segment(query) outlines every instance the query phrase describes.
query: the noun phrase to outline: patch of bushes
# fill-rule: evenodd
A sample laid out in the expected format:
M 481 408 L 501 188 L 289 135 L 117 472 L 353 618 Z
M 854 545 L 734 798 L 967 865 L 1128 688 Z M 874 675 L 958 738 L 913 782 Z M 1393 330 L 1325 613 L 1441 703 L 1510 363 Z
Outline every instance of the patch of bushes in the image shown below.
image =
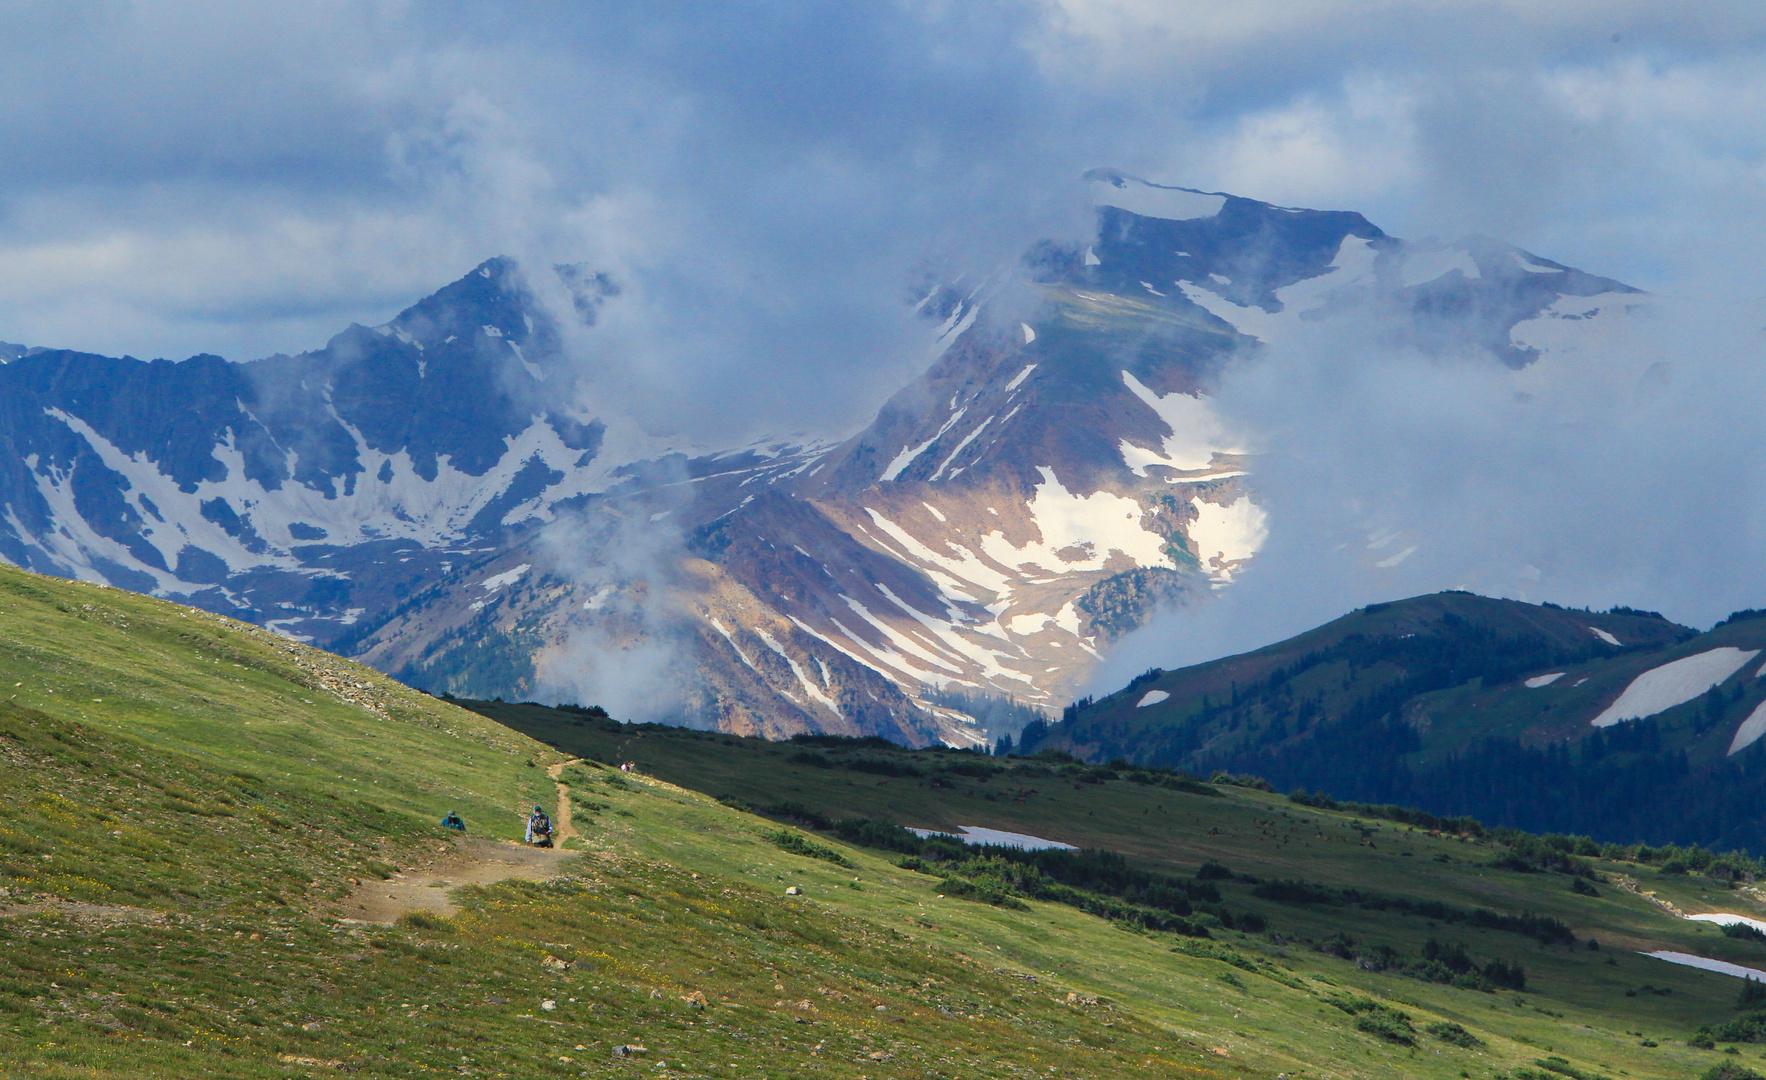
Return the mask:
M 1752 977 L 1745 979 L 1738 998 L 1737 1007 L 1744 1010 L 1761 1008 L 1766 1005 L 1766 984 Z
M 1738 1017 L 1717 1025 L 1707 1025 L 1698 1029 L 1695 1038 L 1714 1042 L 1758 1044 L 1766 1041 L 1766 1014 L 1755 1012 Z
M 832 848 L 811 841 L 797 833 L 783 829 L 767 834 L 767 838 L 782 850 L 790 853 L 831 863 L 838 866 L 850 868 L 853 864 L 843 854 Z
M 1296 804 L 1322 809 L 1342 811 L 1440 832 L 1478 836 L 1486 834 L 1484 827 L 1478 819 L 1468 816 L 1438 816 L 1418 809 L 1389 804 L 1381 805 L 1338 801 L 1321 792 L 1297 790 L 1288 794 L 1288 799 Z
M 1367 910 L 1385 911 L 1394 910 L 1449 924 L 1462 923 L 1475 927 L 1505 931 L 1533 938 L 1543 944 L 1575 945 L 1576 938 L 1568 925 L 1553 917 L 1531 914 L 1507 915 L 1484 909 L 1460 909 L 1435 900 L 1419 900 L 1349 888 L 1342 889 L 1297 879 L 1263 882 L 1251 890 L 1254 896 L 1283 903 L 1343 906 L 1352 904 Z
M 395 925 L 408 930 L 423 931 L 435 933 L 453 933 L 456 928 L 452 920 L 445 917 L 418 910 L 407 912 L 399 916 Z
M 1589 1072 L 1578 1068 L 1562 1057 L 1552 1056 L 1542 1059 L 1536 1059 L 1533 1064 L 1547 1072 L 1541 1073 L 1523 1069 L 1516 1070 L 1514 1075 L 1523 1080 L 1556 1080 L 1551 1074 L 1570 1078 L 1570 1080 L 1610 1080 L 1603 1075 Z
M 1722 1062 L 1705 1071 L 1700 1076 L 1699 1080 L 1766 1080 L 1761 1074 L 1739 1063 L 1731 1062 Z
M 1357 1029 L 1393 1043 L 1410 1046 L 1415 1044 L 1415 1030 L 1409 1015 L 1366 997 L 1352 997 L 1334 996 L 1327 999 L 1328 1003 L 1354 1017 Z
M 1458 1023 L 1443 1021 L 1428 1026 L 1423 1030 L 1428 1034 L 1444 1042 L 1466 1049 L 1474 1049 L 1486 1044 Z

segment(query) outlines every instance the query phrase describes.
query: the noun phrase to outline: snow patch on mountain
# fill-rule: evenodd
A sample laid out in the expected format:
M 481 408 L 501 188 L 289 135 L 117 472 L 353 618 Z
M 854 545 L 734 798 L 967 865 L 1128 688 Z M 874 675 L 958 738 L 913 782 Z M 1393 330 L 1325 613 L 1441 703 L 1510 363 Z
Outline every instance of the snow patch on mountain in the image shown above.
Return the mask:
M 994 417 L 987 417 L 982 423 L 967 434 L 944 460 L 929 478 L 929 482 L 935 482 L 942 478 L 945 472 L 961 453 L 990 425 Z
M 1436 280 L 1457 269 L 1467 279 L 1481 278 L 1481 271 L 1468 252 L 1452 247 L 1442 246 L 1433 248 L 1420 247 L 1411 249 L 1400 268 L 1400 279 L 1406 288 Z
M 1129 390 L 1155 413 L 1170 432 L 1156 449 L 1143 448 L 1127 440 L 1119 442 L 1119 450 L 1126 465 L 1135 475 L 1145 477 L 1147 465 L 1159 465 L 1180 471 L 1194 471 L 1208 468 L 1216 454 L 1242 454 L 1209 402 L 1200 396 L 1176 392 L 1161 397 L 1125 369 L 1121 373 L 1122 380 Z
M 1145 217 L 1175 220 L 1191 220 L 1216 216 L 1226 203 L 1227 195 L 1205 193 L 1189 189 L 1156 185 L 1120 174 L 1090 180 L 1091 195 L 1094 205 L 1111 206 Z
M 1733 755 L 1758 741 L 1766 731 L 1766 702 L 1761 702 L 1737 728 L 1727 752 L 1728 755 Z
M 530 564 L 524 563 L 509 570 L 487 578 L 479 584 L 486 591 L 493 591 L 513 584 L 517 581 L 531 568 Z
M 1550 685 L 1563 677 L 1564 672 L 1557 672 L 1524 679 L 1524 685 L 1529 688 L 1540 688 Z
M 1221 505 L 1204 501 L 1193 503 L 1199 517 L 1189 525 L 1189 539 L 1204 569 L 1216 583 L 1230 582 L 1237 570 L 1261 548 L 1268 536 L 1268 516 L 1247 496 L 1242 496 L 1232 503 Z
M 1103 569 L 1112 556 L 1120 553 L 1138 567 L 1175 567 L 1164 550 L 1165 538 L 1142 527 L 1143 508 L 1135 500 L 1104 491 L 1082 496 L 1066 490 L 1050 467 L 1037 468 L 1043 478 L 1027 508 L 1041 540 L 1014 545 L 1000 532 L 989 533 L 980 540 L 983 553 L 1001 565 L 1021 568 L 1031 564 L 1048 572 Z
M 1010 590 L 1011 578 L 1000 569 L 987 564 L 972 549 L 952 541 L 945 541 L 946 549 L 954 549 L 954 554 L 941 554 L 874 509 L 866 506 L 866 512 L 878 529 L 895 543 L 884 546 L 894 549 L 931 575 L 946 596 L 954 600 L 975 601 L 985 594 L 997 595 Z
M 1733 647 L 1721 647 L 1682 658 L 1649 670 L 1636 677 L 1616 700 L 1591 721 L 1593 726 L 1603 728 L 1628 720 L 1643 719 L 1689 701 L 1724 681 L 1759 654 L 1761 650 L 1743 650 Z
M 922 443 L 904 448 L 890 463 L 879 477 L 879 481 L 892 482 L 898 479 L 901 472 L 928 448 L 960 421 L 967 410 L 967 405 L 956 410 L 933 436 Z
M 1274 290 L 1280 308 L 1272 312 L 1260 307 L 1240 305 L 1207 288 L 1187 282 L 1178 283 L 1188 298 L 1242 333 L 1256 338 L 1267 345 L 1285 344 L 1304 334 L 1310 321 L 1325 309 L 1339 292 L 1376 284 L 1375 264 L 1379 254 L 1368 239 L 1348 234 L 1343 239 L 1326 273 Z
M 810 697 L 837 715 L 841 715 L 836 703 L 819 687 L 813 683 L 797 660 L 785 650 L 783 646 L 764 629 L 758 628 L 754 632 L 769 648 L 784 660 L 801 686 Z

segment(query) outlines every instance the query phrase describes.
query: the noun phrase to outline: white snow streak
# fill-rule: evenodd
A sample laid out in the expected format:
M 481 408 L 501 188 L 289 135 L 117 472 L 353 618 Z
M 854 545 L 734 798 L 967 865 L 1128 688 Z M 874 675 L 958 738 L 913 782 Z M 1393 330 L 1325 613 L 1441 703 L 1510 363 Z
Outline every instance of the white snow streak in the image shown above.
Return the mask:
M 966 844 L 979 845 L 1009 846 L 1029 850 L 1057 849 L 1062 850 L 1078 850 L 1072 845 L 1045 839 L 1032 835 L 975 826 L 958 826 L 959 833 L 955 834 L 935 830 L 919 829 L 909 830 L 922 837 L 937 835 L 955 836 Z
M 524 563 L 512 569 L 488 578 L 481 582 L 481 587 L 487 591 L 492 591 L 513 584 L 530 568 L 530 564 Z
M 1758 969 L 1669 950 L 1661 950 L 1643 954 L 1672 963 L 1736 977 L 1766 981 L 1766 972 Z
M 957 410 L 933 436 L 924 443 L 906 448 L 894 458 L 879 478 L 881 481 L 890 482 L 895 481 L 903 469 L 954 426 L 966 412 L 967 406 Z
M 1124 439 L 1118 446 L 1126 464 L 1135 475 L 1146 476 L 1146 465 L 1160 465 L 1181 471 L 1194 471 L 1208 468 L 1215 454 L 1242 454 L 1209 403 L 1203 398 L 1179 392 L 1160 396 L 1144 385 L 1128 370 L 1120 373 L 1127 388 L 1156 414 L 1170 432 L 1156 449 L 1146 449 Z
M 1225 204 L 1227 196 L 1207 194 L 1191 190 L 1158 186 L 1124 177 L 1121 186 L 1107 180 L 1096 180 L 1089 183 L 1094 205 L 1115 207 L 1141 216 L 1174 220 L 1189 220 L 1215 216 Z
M 1738 727 L 1727 751 L 1727 755 L 1734 755 L 1760 739 L 1761 735 L 1766 733 L 1766 702 L 1762 702 L 1749 715 Z
M 1722 682 L 1759 654 L 1760 650 L 1742 650 L 1732 647 L 1721 647 L 1683 658 L 1647 671 L 1636 677 L 1620 696 L 1590 723 L 1594 726 L 1604 728 L 1626 720 L 1643 719 L 1691 700 Z

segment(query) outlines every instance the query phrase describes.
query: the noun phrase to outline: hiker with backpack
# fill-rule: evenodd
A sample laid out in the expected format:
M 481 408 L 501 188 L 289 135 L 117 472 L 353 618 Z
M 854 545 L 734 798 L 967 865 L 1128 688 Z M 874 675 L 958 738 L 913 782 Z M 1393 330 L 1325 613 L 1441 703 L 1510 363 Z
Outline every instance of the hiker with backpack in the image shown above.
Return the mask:
M 442 819 L 441 824 L 442 827 L 458 831 L 463 833 L 467 830 L 463 819 L 458 815 L 457 811 L 450 810 L 448 814 Z
M 552 847 L 552 827 L 550 819 L 539 805 L 535 805 L 527 823 L 526 842 L 531 845 L 546 847 Z

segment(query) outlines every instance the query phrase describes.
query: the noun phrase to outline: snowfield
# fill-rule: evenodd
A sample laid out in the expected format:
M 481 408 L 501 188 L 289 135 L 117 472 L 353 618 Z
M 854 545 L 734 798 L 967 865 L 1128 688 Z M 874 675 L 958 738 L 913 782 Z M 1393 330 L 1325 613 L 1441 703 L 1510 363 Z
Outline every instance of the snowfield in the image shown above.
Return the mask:
M 1161 690 L 1152 690 L 1143 695 L 1135 707 L 1146 707 L 1166 701 L 1170 697 L 1169 693 Z
M 1591 722 L 1593 726 L 1605 728 L 1626 720 L 1643 719 L 1689 701 L 1724 681 L 1759 654 L 1760 650 L 1742 650 L 1732 647 L 1721 647 L 1686 657 L 1647 671 L 1636 677 L 1621 695 Z
M 1226 203 L 1226 195 L 1207 194 L 1191 190 L 1158 186 L 1123 176 L 1121 186 L 1108 180 L 1094 180 L 1089 184 L 1094 205 L 1115 207 L 1140 216 L 1173 220 L 1189 220 L 1215 216 Z
M 1526 679 L 1524 685 L 1529 688 L 1540 688 L 1549 685 L 1563 677 L 1564 672 L 1557 672 L 1533 677 Z
M 1746 925 L 1766 933 L 1766 921 L 1733 913 L 1706 913 L 1685 916 L 1688 920 L 1713 923 L 1722 926 L 1737 924 Z
M 1146 465 L 1161 465 L 1180 471 L 1196 471 L 1209 468 L 1216 454 L 1243 454 L 1208 401 L 1201 397 L 1178 392 L 1161 396 L 1143 384 L 1128 370 L 1120 372 L 1125 386 L 1153 411 L 1171 432 L 1157 449 L 1143 448 L 1123 439 L 1118 446 L 1126 465 L 1138 476 L 1146 476 Z
M 1727 751 L 1727 755 L 1733 755 L 1749 746 L 1760 738 L 1762 734 L 1766 734 L 1766 701 L 1753 710 L 1750 714 L 1738 727 Z
M 955 836 L 970 845 L 990 845 L 1016 847 L 1027 850 L 1078 850 L 1075 846 L 1030 835 L 975 826 L 958 826 L 959 833 L 953 834 L 939 830 L 917 829 L 908 830 L 922 837 L 937 835 Z
M 1643 954 L 1668 962 L 1747 979 L 1766 981 L 1766 971 L 1745 966 L 1674 951 L 1662 950 Z

